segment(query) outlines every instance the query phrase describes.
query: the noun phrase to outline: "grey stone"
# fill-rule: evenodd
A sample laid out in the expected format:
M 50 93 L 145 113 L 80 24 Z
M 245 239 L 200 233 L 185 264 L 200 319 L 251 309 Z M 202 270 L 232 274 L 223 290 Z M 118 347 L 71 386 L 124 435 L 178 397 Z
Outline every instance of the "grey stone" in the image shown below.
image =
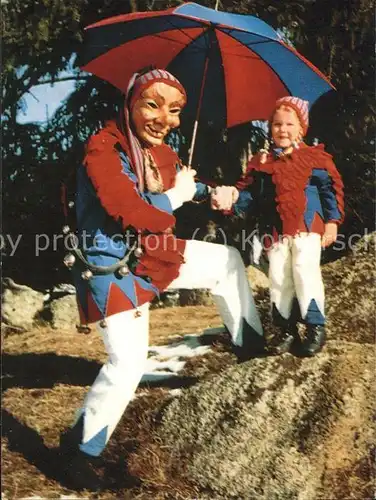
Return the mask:
M 374 370 L 374 353 L 371 345 L 330 342 L 326 351 L 313 358 L 301 359 L 288 355 L 258 359 L 232 367 L 189 389 L 166 408 L 157 438 L 169 451 L 172 463 L 178 463 L 184 479 L 195 486 L 205 499 L 315 500 L 331 498 L 331 467 L 338 451 L 338 462 L 342 455 L 354 463 L 364 456 L 374 437 L 371 421 L 373 401 L 371 388 Z M 354 427 L 363 435 L 362 442 L 354 447 Z
M 74 329 L 79 322 L 78 308 L 77 307 L 76 296 L 69 294 L 57 299 L 52 301 L 49 305 L 49 309 L 51 317 L 51 324 L 54 329 L 65 330 L 70 330 Z
M 2 310 L 1 312 L 2 320 L 5 324 L 18 330 L 26 330 L 32 327 L 39 313 L 43 310 L 44 302 L 44 297 L 43 293 L 38 292 L 27 286 L 15 283 L 11 278 L 4 278 L 2 284 L 3 284 L 2 303 Z
M 326 303 L 327 327 L 331 338 L 370 343 L 374 342 L 375 332 L 376 292 L 376 233 L 371 233 L 359 241 L 348 255 L 324 266 L 322 270 L 326 293 Z
M 209 290 L 205 289 L 195 289 L 191 290 L 187 289 L 180 289 L 180 306 L 195 305 L 204 305 L 206 306 L 214 304 L 213 298 Z

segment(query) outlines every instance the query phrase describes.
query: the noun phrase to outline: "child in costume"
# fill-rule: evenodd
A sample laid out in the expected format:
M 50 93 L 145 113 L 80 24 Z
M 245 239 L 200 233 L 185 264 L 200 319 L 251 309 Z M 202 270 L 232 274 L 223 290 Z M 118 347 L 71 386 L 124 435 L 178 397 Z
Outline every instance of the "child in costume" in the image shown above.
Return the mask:
M 78 172 L 76 206 L 80 243 L 80 252 L 76 261 L 70 256 L 66 261 L 71 267 L 77 291 L 78 303 L 82 324 L 95 323 L 103 337 L 109 360 L 102 368 L 87 395 L 74 426 L 61 436 L 61 449 L 69 464 L 66 473 L 75 486 L 94 490 L 99 487 L 98 479 L 90 466 L 91 459 L 100 455 L 137 388 L 144 371 L 148 353 L 149 303 L 161 290 L 183 288 L 209 288 L 234 344 L 250 357 L 264 350 L 264 340 L 261 326 L 240 254 L 233 248 L 200 241 L 186 241 L 177 239 L 172 232 L 176 221 L 173 212 L 185 202 L 210 196 L 208 186 L 194 181 L 195 172 L 181 165 L 178 156 L 164 141 L 171 129 L 179 126 L 179 115 L 186 102 L 186 93 L 180 82 L 166 70 L 155 69 L 142 74 L 135 74 L 130 80 L 120 123 L 110 122 L 89 140 L 84 161 Z M 127 229 L 132 238 L 122 237 Z
M 344 216 L 343 183 L 330 155 L 324 151 L 324 145 L 309 146 L 302 142 L 308 128 L 308 102 L 289 95 L 278 100 L 270 122 L 273 147 L 270 152 L 263 150 L 252 158 L 245 174 L 236 186 L 240 193 L 233 208 L 237 214 L 244 214 L 249 210 L 258 215 L 260 235 L 269 260 L 270 299 L 274 324 L 281 328 L 274 348 L 277 353 L 287 352 L 299 338 L 296 325 L 300 320 L 306 324 L 306 335 L 300 347 L 301 355 L 312 356 L 321 350 L 326 341 L 324 303 L 324 289 L 320 266 L 321 249 L 333 243 L 337 237 L 337 229 Z M 226 186 L 221 194 L 221 188 L 217 188 L 213 199 L 217 209 L 228 209 L 233 195 Z

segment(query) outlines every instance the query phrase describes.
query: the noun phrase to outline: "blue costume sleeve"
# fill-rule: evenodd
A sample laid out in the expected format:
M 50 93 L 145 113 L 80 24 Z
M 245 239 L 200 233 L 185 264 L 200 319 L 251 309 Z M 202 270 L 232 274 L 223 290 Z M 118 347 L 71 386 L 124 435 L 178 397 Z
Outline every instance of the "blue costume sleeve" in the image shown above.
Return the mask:
M 199 182 L 197 182 L 196 185 L 196 192 L 193 199 L 195 201 L 203 201 L 207 199 L 209 195 L 209 188 L 206 184 Z
M 246 190 L 242 191 L 239 191 L 239 197 L 237 201 L 233 206 L 234 214 L 240 216 L 244 217 L 249 210 L 252 209 L 253 202 L 254 200 L 250 191 Z
M 159 194 L 146 192 L 142 194 L 144 199 L 145 199 L 152 205 L 159 209 L 167 212 L 171 214 L 173 213 L 172 207 L 169 199 L 168 196 L 162 193 Z
M 314 169 L 312 172 L 312 180 L 314 184 L 316 184 L 318 189 L 323 211 L 324 218 L 324 222 L 341 220 L 341 215 L 338 207 L 338 203 L 337 199 L 336 194 L 333 188 L 333 183 L 332 179 L 327 170 L 321 169 Z

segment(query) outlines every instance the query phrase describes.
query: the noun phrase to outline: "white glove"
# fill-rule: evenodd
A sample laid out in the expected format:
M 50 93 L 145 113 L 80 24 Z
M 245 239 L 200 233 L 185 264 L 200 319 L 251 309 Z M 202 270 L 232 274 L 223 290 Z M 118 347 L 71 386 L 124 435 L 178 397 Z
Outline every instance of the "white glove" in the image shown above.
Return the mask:
M 214 210 L 230 210 L 233 204 L 238 200 L 239 194 L 238 190 L 233 186 L 219 186 L 214 189 L 211 194 L 211 208 Z
M 164 193 L 169 197 L 169 199 L 173 210 L 177 209 L 185 202 L 192 200 L 196 192 L 196 184 L 194 178 L 197 172 L 192 169 L 188 169 L 187 167 L 183 167 L 176 175 L 175 180 L 175 186 Z

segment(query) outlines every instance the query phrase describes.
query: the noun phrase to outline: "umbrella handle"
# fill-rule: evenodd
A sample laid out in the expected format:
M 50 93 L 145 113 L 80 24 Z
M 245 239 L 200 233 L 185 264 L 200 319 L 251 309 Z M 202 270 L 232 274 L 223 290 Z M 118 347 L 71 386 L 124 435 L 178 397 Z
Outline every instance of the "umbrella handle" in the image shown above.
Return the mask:
M 188 169 L 190 169 L 192 166 L 192 161 L 195 144 L 196 140 L 198 125 L 198 119 L 196 119 L 194 123 L 193 133 L 191 143 L 189 155 L 188 165 Z
M 188 164 L 188 169 L 191 168 L 192 161 L 193 155 L 196 139 L 198 124 L 201 109 L 204 90 L 208 68 L 209 59 L 209 55 L 207 55 L 205 62 L 204 70 L 201 85 L 199 98 L 194 126 L 192 137 L 189 157 Z

